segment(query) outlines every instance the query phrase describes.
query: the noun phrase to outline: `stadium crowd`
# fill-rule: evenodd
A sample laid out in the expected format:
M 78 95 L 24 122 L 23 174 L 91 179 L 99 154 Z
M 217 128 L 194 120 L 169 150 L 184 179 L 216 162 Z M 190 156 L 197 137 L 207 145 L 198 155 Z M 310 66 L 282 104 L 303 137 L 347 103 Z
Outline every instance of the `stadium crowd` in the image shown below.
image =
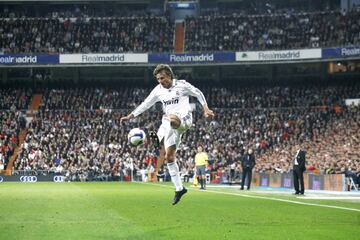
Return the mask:
M 17 110 L 25 110 L 27 109 L 31 99 L 33 93 L 31 89 L 27 89 L 7 88 L 1 88 L 0 91 L 0 110 L 4 110 L 5 109 L 14 111 Z
M 37 170 L 50 171 L 56 173 L 67 170 L 69 179 L 74 180 L 82 180 L 96 177 L 102 179 L 130 176 L 132 168 L 135 173 L 145 167 L 143 162 L 146 157 L 147 149 L 146 145 L 137 149 L 129 145 L 127 141 L 127 134 L 129 127 L 124 128 L 120 124 L 120 116 L 126 112 L 124 111 L 85 110 L 83 111 L 40 111 L 34 118 L 29 127 L 29 131 L 14 167 L 23 170 Z M 152 116 L 144 115 L 147 120 Z M 137 124 L 146 124 L 143 122 Z
M 0 117 L 0 170 L 4 170 L 6 167 L 10 159 L 14 152 L 15 148 L 18 144 L 20 131 L 25 128 L 26 122 L 24 115 L 21 111 L 5 110 L 1 110 Z
M 10 158 L 13 154 L 15 148 L 18 144 L 19 134 L 21 129 L 25 128 L 26 122 L 23 112 L 20 110 L 26 110 L 29 104 L 32 94 L 32 90 L 16 89 L 10 89 L 4 88 L 0 90 L 0 170 L 4 170 Z
M 45 5 L 47 4 L 38 5 L 26 4 L 22 5 L 16 4 L 4 4 L 0 13 L 0 18 L 22 18 L 26 17 L 33 18 L 72 18 L 103 17 L 114 17 L 118 16 L 127 17 L 134 17 L 150 15 L 151 13 L 145 8 L 132 8 L 131 5 L 113 5 L 109 2 L 105 4 L 88 4 L 85 3 L 81 4 L 53 4 Z
M 112 109 L 122 109 L 133 108 L 143 101 L 142 96 L 146 96 L 150 91 L 150 89 L 140 88 L 127 88 L 115 89 L 93 88 L 78 88 L 72 89 L 49 89 L 45 91 L 43 99 L 39 109 L 46 110 L 81 110 Z
M 239 161 L 245 149 L 253 148 L 257 157 L 257 164 L 255 168 L 256 172 L 289 172 L 292 167 L 292 158 L 299 145 L 308 150 L 308 160 L 309 170 L 324 173 L 338 173 L 345 170 L 360 171 L 360 155 L 359 108 L 355 106 L 348 107 L 344 105 L 344 98 L 359 98 L 359 85 L 344 87 L 329 86 L 317 88 L 313 86 L 303 87 L 273 87 L 232 89 L 222 88 L 203 89 L 210 106 L 216 107 L 216 117 L 210 122 L 206 122 L 199 109 L 194 112 L 194 127 L 185 134 L 178 155 L 183 175 L 191 175 L 193 167 L 193 159 L 196 150 L 193 146 L 202 143 L 209 154 L 211 171 L 227 171 L 233 163 L 240 172 Z M 15 163 L 15 169 L 24 170 L 49 170 L 54 172 L 67 171 L 69 179 L 76 180 L 116 178 L 124 178 L 130 176 L 132 171 L 135 176 L 144 176 L 145 171 L 153 171 L 155 162 L 148 160 L 157 153 L 150 145 L 144 145 L 138 148 L 130 147 L 127 141 L 127 133 L 131 128 L 139 126 L 145 130 L 156 129 L 162 114 L 158 106 L 127 125 L 120 125 L 119 118 L 141 102 L 150 89 L 128 88 L 113 90 L 98 88 L 86 89 L 52 89 L 45 92 L 40 110 L 29 126 L 29 132 Z
M 241 87 L 211 87 L 207 86 L 201 87 L 210 106 L 218 108 L 275 108 L 298 107 L 327 106 L 343 106 L 343 99 L 351 97 L 356 98 L 360 98 L 360 85 L 353 83 L 348 84 L 344 84 L 340 86 L 335 84 L 324 87 L 320 85 L 301 85 L 292 87 L 284 86 L 267 86 L 259 87 L 255 86 Z M 126 87 L 117 89 L 115 88 L 110 89 L 102 88 L 75 88 L 47 89 L 44 94 L 43 100 L 40 107 L 43 110 L 75 110 L 118 109 L 133 109 L 143 101 L 143 97 L 149 94 L 151 89 L 145 88 L 136 88 Z
M 289 13 L 250 15 L 236 13 L 225 15 L 214 13 L 197 17 L 188 18 L 186 21 L 186 34 L 185 38 L 186 46 L 186 51 L 222 51 L 239 50 L 243 51 L 254 50 L 281 49 L 290 49 L 309 48 L 352 45 L 360 43 L 360 25 L 359 21 L 360 17 L 360 10 L 354 9 L 348 12 L 339 11 L 332 11 L 301 13 Z
M 91 53 L 98 52 L 105 53 L 128 52 L 171 52 L 173 48 L 173 33 L 172 24 L 169 18 L 164 16 L 159 17 L 154 16 L 140 17 L 102 18 L 32 18 L 0 19 L 0 40 L 1 52 L 8 53 Z
M 173 52 L 174 24 L 167 14 L 150 14 L 143 11 L 127 11 L 123 9 L 98 13 L 85 6 L 80 6 L 72 9 L 62 8 L 57 11 L 53 9 L 36 17 L 24 10 L 8 9 L 0 14 L 0 51 L 4 53 L 93 53 L 132 52 Z M 339 10 L 316 12 L 296 13 L 290 12 L 282 13 L 250 14 L 241 12 L 227 13 L 216 12 L 211 14 L 187 18 L 185 24 L 185 51 L 223 51 L 312 48 L 334 46 L 355 45 L 360 43 L 360 22 L 360 11 L 355 8 L 347 13 Z

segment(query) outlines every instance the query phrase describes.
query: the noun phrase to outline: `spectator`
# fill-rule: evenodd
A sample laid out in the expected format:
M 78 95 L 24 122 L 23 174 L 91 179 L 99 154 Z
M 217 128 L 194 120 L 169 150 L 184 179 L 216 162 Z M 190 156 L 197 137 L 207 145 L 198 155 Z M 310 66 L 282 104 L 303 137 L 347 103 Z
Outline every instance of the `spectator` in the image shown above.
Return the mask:
M 4 160 L 0 160 L 0 171 L 4 170 L 5 168 L 3 161 Z M 1 159 L 1 154 L 0 157 Z

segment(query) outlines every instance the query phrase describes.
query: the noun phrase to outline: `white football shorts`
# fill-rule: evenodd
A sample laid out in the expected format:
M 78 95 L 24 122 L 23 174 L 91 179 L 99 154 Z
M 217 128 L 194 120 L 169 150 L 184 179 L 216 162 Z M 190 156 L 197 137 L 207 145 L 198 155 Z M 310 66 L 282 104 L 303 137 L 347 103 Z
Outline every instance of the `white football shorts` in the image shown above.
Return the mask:
M 189 112 L 186 115 L 182 115 L 178 113 L 173 113 L 179 118 L 181 122 L 179 128 L 177 129 L 173 129 L 170 124 L 170 119 L 165 116 L 167 115 L 164 115 L 162 119 L 162 123 L 159 128 L 157 133 L 160 143 L 163 139 L 165 149 L 166 149 L 171 146 L 176 145 L 176 148 L 178 148 L 181 141 L 182 134 L 191 127 L 192 123 L 192 114 L 193 113 Z

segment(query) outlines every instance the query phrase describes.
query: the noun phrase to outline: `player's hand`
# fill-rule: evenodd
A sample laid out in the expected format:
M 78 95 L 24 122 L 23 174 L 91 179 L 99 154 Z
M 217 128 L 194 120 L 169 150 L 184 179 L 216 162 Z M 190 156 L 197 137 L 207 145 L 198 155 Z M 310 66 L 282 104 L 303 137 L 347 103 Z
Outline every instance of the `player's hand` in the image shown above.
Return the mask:
M 120 118 L 120 123 L 124 122 L 122 121 L 127 121 L 135 117 L 134 116 L 131 112 L 129 115 L 125 116 Z
M 206 107 L 205 109 L 204 107 L 204 115 L 206 118 L 210 117 L 214 117 L 215 116 L 214 112 L 210 109 Z

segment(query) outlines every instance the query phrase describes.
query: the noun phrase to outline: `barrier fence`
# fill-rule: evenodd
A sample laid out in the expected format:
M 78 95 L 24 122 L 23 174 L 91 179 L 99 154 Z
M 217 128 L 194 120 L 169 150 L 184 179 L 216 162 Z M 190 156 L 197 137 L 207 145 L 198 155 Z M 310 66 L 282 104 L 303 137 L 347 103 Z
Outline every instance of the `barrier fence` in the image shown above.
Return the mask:
M 348 191 L 348 184 L 344 174 L 330 174 L 326 175 L 320 174 L 304 173 L 304 179 L 305 189 L 315 190 Z M 56 173 L 49 171 L 15 171 L 12 176 L 8 176 L 0 175 L 0 182 L 35 182 L 42 181 L 57 182 L 72 181 L 66 172 Z M 252 186 L 278 188 L 286 188 L 293 189 L 293 178 L 292 173 L 254 173 L 252 179 Z M 134 174 L 134 180 L 129 176 L 116 177 L 92 174 L 88 174 L 85 178 L 79 180 L 90 181 L 142 181 L 144 180 L 141 174 Z M 213 172 L 212 174 L 208 174 L 208 181 L 217 184 L 229 184 L 229 174 L 226 172 L 219 173 Z M 169 180 L 170 178 L 165 177 L 165 180 Z M 235 182 L 233 183 L 239 183 L 239 181 Z

